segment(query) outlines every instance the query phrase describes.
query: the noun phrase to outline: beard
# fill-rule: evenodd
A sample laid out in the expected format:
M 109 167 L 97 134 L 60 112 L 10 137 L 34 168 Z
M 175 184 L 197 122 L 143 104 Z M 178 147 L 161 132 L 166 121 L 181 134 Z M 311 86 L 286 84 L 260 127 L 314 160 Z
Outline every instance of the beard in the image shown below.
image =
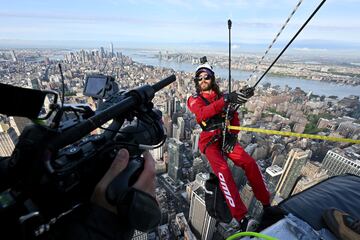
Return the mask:
M 210 83 L 204 82 L 200 84 L 200 87 L 201 91 L 208 91 L 212 89 L 212 85 L 210 81 Z

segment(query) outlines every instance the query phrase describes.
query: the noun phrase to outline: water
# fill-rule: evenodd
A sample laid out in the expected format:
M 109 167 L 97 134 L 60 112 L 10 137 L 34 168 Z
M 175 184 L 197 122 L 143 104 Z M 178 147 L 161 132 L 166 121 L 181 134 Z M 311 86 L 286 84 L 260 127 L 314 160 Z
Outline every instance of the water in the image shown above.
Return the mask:
M 309 80 L 300 78 L 292 77 L 286 77 L 268 75 L 264 77 L 260 83 L 261 84 L 268 82 L 273 86 L 277 85 L 283 88 L 287 85 L 292 88 L 299 87 L 306 92 L 312 91 L 316 95 L 334 96 L 338 96 L 340 98 L 346 97 L 352 95 L 360 96 L 360 86 L 341 85 L 322 81 Z M 162 67 L 171 68 L 177 71 L 194 72 L 196 66 L 189 63 L 179 63 L 172 61 L 160 61 L 155 55 L 158 51 L 144 50 L 133 50 L 127 49 L 122 51 L 124 55 L 130 56 L 133 60 L 144 64 L 158 67 Z M 250 76 L 251 72 L 247 72 L 238 70 L 232 70 L 231 74 L 233 79 L 238 80 L 240 79 L 245 80 Z M 227 79 L 228 77 L 228 68 L 213 68 L 217 76 Z

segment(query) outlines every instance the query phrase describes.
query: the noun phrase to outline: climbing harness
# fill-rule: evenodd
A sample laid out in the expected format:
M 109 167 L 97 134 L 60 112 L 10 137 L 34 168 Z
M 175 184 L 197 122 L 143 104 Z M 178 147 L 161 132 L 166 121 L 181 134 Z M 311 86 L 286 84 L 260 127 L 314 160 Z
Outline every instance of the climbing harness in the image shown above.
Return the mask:
M 205 146 L 204 151 L 204 155 L 206 152 L 206 150 L 208 147 L 216 142 L 221 138 L 220 135 L 214 135 L 210 140 Z
M 201 121 L 200 124 L 199 124 L 203 131 L 210 131 L 222 128 L 223 127 L 223 123 L 225 118 L 225 114 L 221 113 L 210 118 L 205 121 Z M 209 100 L 204 97 L 200 94 L 198 96 L 203 100 L 206 105 L 210 105 L 210 104 Z

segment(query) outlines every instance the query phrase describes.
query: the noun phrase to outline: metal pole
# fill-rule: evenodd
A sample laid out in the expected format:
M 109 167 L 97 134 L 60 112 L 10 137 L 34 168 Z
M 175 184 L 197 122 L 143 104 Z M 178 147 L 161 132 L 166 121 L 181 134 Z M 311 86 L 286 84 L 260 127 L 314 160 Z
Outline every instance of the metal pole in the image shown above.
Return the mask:
M 229 85 L 228 83 L 229 94 L 231 91 L 231 29 L 232 23 L 230 19 L 228 21 L 229 37 L 229 79 L 228 77 Z

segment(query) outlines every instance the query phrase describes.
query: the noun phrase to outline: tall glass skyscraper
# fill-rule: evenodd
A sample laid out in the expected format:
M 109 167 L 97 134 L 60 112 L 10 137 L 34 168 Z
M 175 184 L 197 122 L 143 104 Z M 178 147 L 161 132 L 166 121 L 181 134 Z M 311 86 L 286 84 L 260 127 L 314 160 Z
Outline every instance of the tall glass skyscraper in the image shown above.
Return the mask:
M 168 166 L 168 175 L 175 181 L 177 181 L 181 179 L 182 175 L 181 176 L 182 170 L 182 163 L 181 159 L 182 157 L 185 153 L 185 147 L 184 143 L 174 138 L 170 138 L 168 144 L 169 163 Z
M 191 201 L 190 206 L 189 221 L 194 230 L 195 234 L 198 235 L 199 239 L 204 240 L 209 240 L 213 239 L 213 235 L 216 229 L 215 224 L 216 226 L 216 220 L 210 216 L 206 210 L 205 199 L 205 191 L 203 186 L 199 186 L 198 188 L 193 190 L 191 194 Z
M 301 170 L 303 166 L 304 166 L 311 155 L 311 151 L 309 150 L 304 151 L 300 149 L 296 148 L 290 151 L 284 167 L 284 170 L 277 185 L 276 189 L 276 193 L 285 199 L 286 198 L 290 195 L 293 188 L 294 188 L 297 181 L 301 174 Z

